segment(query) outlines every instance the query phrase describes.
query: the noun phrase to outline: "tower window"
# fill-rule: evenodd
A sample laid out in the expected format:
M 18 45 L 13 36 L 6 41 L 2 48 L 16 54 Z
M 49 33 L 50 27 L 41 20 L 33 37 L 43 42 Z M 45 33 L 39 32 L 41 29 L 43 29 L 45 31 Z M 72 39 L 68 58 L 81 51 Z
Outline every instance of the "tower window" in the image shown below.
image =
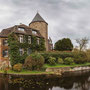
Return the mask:
M 32 31 L 32 34 L 37 34 L 37 31 Z

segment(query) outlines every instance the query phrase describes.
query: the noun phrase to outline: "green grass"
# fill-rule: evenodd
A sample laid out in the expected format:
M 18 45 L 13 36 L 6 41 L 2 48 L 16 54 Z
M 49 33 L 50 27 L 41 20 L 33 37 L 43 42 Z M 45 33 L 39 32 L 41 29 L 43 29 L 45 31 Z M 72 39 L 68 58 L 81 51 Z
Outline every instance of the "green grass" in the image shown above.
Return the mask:
M 10 74 L 27 74 L 25 75 L 32 74 L 51 74 L 52 72 L 39 71 L 35 71 L 23 70 L 21 72 L 17 72 L 12 70 L 7 70 L 7 73 Z M 2 70 L 0 70 L 0 73 L 6 73 Z
M 56 67 L 71 67 L 84 66 L 89 66 L 90 64 L 90 63 L 86 63 L 84 64 L 79 64 L 69 65 L 65 65 L 61 64 L 63 65 L 58 64 L 54 65 L 45 64 L 44 66 L 45 68 Z
M 10 74 L 20 74 L 24 75 L 22 74 L 27 75 L 36 74 L 34 75 L 43 74 L 53 74 L 53 72 L 49 72 L 41 71 L 36 71 L 22 70 L 21 72 L 17 72 L 12 70 L 7 70 L 7 73 Z M 58 64 L 54 65 L 45 64 L 44 67 L 47 68 L 51 68 L 55 67 L 53 68 L 58 67 L 71 67 L 84 66 L 90 66 L 90 63 L 84 63 L 86 64 L 81 64 L 67 65 L 62 65 Z M 5 71 L 4 70 L 0 70 L 0 73 L 5 73 Z

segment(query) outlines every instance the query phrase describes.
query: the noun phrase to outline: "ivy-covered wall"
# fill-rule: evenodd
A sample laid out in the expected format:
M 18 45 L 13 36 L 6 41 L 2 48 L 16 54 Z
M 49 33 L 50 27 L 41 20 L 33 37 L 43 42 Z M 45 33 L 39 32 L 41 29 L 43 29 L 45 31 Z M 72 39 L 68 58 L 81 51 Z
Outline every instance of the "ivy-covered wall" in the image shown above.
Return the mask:
M 29 48 L 33 51 L 31 52 L 40 51 L 45 51 L 45 43 L 44 38 L 40 38 L 39 41 L 39 45 L 37 42 L 37 37 L 35 36 L 31 36 L 31 44 L 28 43 L 28 35 L 24 35 L 23 39 L 24 37 L 24 42 L 22 43 L 19 42 L 18 39 L 19 38 L 18 35 L 17 36 L 14 32 L 12 33 L 8 36 L 9 53 L 10 61 L 12 66 L 18 63 L 24 63 L 25 58 L 29 55 L 27 55 L 27 51 Z M 21 57 L 19 50 L 20 48 L 24 49 L 24 53 Z

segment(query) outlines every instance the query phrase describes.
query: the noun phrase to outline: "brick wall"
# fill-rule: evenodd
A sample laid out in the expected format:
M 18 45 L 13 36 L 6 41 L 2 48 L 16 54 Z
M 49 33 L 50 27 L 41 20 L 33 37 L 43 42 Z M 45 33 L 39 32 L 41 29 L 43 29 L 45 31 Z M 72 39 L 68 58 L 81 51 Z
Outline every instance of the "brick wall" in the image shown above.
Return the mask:
M 8 38 L 0 38 L 0 62 L 5 61 L 9 62 L 7 61 L 9 61 L 9 57 L 3 57 L 3 50 L 8 49 L 8 46 L 4 46 L 3 44 L 3 40 Z

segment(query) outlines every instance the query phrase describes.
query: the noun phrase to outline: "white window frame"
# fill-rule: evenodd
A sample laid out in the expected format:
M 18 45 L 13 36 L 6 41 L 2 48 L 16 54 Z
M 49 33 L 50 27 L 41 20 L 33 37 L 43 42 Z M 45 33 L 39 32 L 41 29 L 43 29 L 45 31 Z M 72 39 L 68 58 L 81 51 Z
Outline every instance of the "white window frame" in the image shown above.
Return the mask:
M 31 36 L 28 36 L 28 43 L 31 44 Z
M 3 50 L 3 52 L 5 52 L 3 53 L 4 54 L 3 57 L 8 57 L 8 50 Z M 4 53 L 5 53 L 5 54 Z
M 19 50 L 20 55 L 21 57 L 24 53 L 24 51 L 21 47 Z
M 23 43 L 24 42 L 24 38 L 23 35 L 19 35 L 19 39 L 20 43 Z
M 6 39 L 3 40 L 3 45 L 6 46 L 8 46 L 8 40 Z

